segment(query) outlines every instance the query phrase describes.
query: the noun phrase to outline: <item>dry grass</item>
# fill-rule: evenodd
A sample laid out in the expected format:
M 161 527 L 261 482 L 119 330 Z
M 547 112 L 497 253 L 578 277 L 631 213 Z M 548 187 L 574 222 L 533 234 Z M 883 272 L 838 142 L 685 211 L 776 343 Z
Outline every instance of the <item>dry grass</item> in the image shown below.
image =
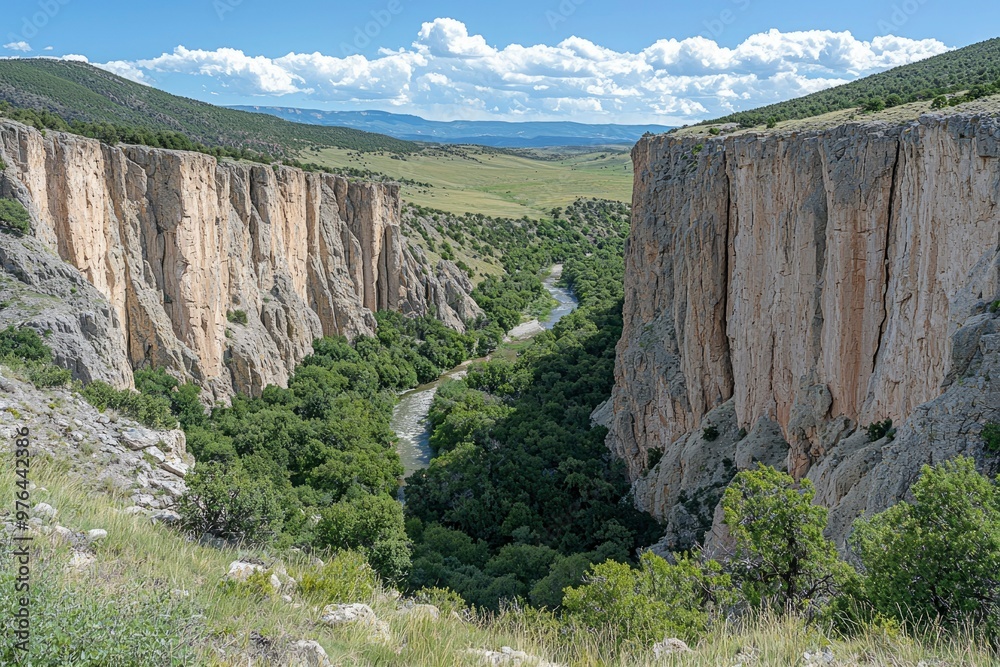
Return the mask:
M 252 638 L 262 636 L 277 646 L 299 639 L 315 639 L 323 645 L 335 665 L 360 666 L 438 667 L 481 664 L 466 649 L 509 646 L 560 664 L 587 667 L 647 665 L 698 667 L 803 664 L 803 652 L 831 648 L 839 665 L 882 665 L 898 667 L 929 665 L 983 667 L 1000 664 L 1000 660 L 967 637 L 936 636 L 919 642 L 893 630 L 874 629 L 850 639 L 839 638 L 794 618 L 767 617 L 748 622 L 719 626 L 694 647 L 694 653 L 655 661 L 648 647 L 617 651 L 612 635 L 566 631 L 549 613 L 513 611 L 466 620 L 450 617 L 434 620 L 397 614 L 395 595 L 380 590 L 367 601 L 391 627 L 393 640 L 388 645 L 371 640 L 364 628 L 331 629 L 316 623 L 324 601 L 295 594 L 293 605 L 276 596 L 258 597 L 235 594 L 217 585 L 233 560 L 245 555 L 270 560 L 280 557 L 293 577 L 311 566 L 305 556 L 295 553 L 275 554 L 211 548 L 197 544 L 173 530 L 121 512 L 123 503 L 86 487 L 82 482 L 66 474 L 67 466 L 54 462 L 35 461 L 31 477 L 40 488 L 33 493 L 33 502 L 47 502 L 59 510 L 58 523 L 79 531 L 100 527 L 108 531 L 108 538 L 94 549 L 98 564 L 82 574 L 66 568 L 72 550 L 39 539 L 37 559 L 47 561 L 46 576 L 58 577 L 68 590 L 79 586 L 114 603 L 138 590 L 187 591 L 191 617 L 179 619 L 186 629 L 184 639 L 196 650 L 196 665 L 247 665 L 247 655 L 261 655 L 260 644 Z M 5 454 L 0 471 L 0 489 L 14 489 L 11 459 Z

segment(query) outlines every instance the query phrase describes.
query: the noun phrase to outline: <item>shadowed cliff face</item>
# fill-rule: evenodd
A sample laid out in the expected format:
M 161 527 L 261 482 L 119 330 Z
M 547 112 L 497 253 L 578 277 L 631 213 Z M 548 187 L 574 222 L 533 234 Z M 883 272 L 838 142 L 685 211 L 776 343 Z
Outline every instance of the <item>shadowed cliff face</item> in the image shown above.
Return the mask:
M 62 356 L 86 358 L 99 339 L 106 348 L 96 355 L 110 366 L 154 364 L 200 383 L 214 399 L 225 399 L 238 390 L 257 395 L 268 384 L 284 385 L 296 364 L 311 351 L 312 341 L 321 336 L 370 334 L 376 326 L 372 311 L 390 309 L 422 314 L 431 310 L 452 327 L 464 327 L 456 309 L 467 315 L 476 311 L 466 292 L 450 288 L 448 273 L 440 267 L 437 276 L 407 249 L 399 228 L 399 193 L 396 185 L 351 182 L 340 177 L 288 168 L 219 161 L 206 155 L 133 146 L 112 147 L 73 135 L 39 132 L 14 122 L 0 124 L 0 149 L 8 167 L 2 176 L 4 193 L 22 201 L 32 215 L 36 241 L 76 269 L 107 303 L 110 313 L 98 331 L 74 336 Z M 131 373 L 88 368 L 77 374 L 84 379 L 101 377 L 121 386 L 131 384 Z M 58 297 L 60 291 L 49 284 L 48 292 Z
M 629 465 L 639 505 L 668 522 L 668 544 L 685 547 L 710 526 L 721 489 L 737 471 L 761 460 L 816 479 L 823 502 L 835 508 L 833 533 L 841 539 L 853 514 L 880 509 L 900 498 L 922 462 L 962 452 L 983 457 L 978 424 L 999 416 L 1000 403 L 987 369 L 997 365 L 998 321 L 985 307 L 1000 296 L 1000 123 L 994 119 L 928 116 L 904 127 L 856 124 L 813 134 L 733 137 L 698 142 L 664 136 L 644 138 L 636 147 L 633 227 L 626 255 L 625 331 L 619 344 L 608 446 Z M 888 417 L 901 427 L 895 441 L 872 448 L 857 428 Z M 936 402 L 950 401 L 949 423 L 912 431 L 915 421 Z M 959 398 L 952 385 L 973 386 L 975 377 L 982 389 Z M 649 451 L 665 452 L 653 470 L 646 472 Z M 700 436 L 710 422 L 721 436 L 709 441 Z M 879 476 L 879 488 L 851 493 Z

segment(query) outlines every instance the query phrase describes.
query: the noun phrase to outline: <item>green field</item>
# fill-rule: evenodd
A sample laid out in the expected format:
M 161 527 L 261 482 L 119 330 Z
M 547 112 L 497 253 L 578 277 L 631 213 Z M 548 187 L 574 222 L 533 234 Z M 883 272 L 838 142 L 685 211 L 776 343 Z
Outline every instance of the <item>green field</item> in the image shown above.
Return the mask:
M 350 167 L 384 173 L 394 178 L 403 178 L 427 184 L 433 187 L 403 185 L 403 199 L 418 205 L 459 214 L 474 213 L 511 218 L 548 216 L 552 208 L 565 206 L 580 198 L 596 198 L 630 203 L 632 194 L 632 164 L 628 152 L 622 148 L 599 149 L 595 152 L 555 155 L 544 153 L 509 152 L 471 146 L 426 148 L 405 156 L 382 153 L 360 153 L 350 150 L 331 148 L 305 152 L 299 156 L 303 160 L 334 168 Z

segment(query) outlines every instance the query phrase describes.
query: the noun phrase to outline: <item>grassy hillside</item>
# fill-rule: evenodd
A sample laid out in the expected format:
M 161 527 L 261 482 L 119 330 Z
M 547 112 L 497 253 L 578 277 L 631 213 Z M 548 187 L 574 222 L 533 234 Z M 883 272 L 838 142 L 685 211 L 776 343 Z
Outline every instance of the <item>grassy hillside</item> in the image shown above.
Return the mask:
M 744 127 L 784 121 L 810 118 L 846 109 L 868 107 L 872 110 L 925 100 L 929 101 L 940 95 L 970 90 L 978 86 L 990 86 L 1000 80 L 1000 37 L 905 66 L 900 67 L 847 84 L 792 100 L 730 115 L 702 124 L 737 123 Z
M 194 140 L 210 146 L 234 146 L 271 154 L 288 155 L 307 146 L 336 147 L 360 151 L 384 151 L 397 154 L 410 153 L 419 147 L 414 143 L 354 129 L 301 125 L 265 115 L 232 110 L 177 96 L 127 80 L 84 63 L 37 59 L 0 60 L 0 100 L 19 108 L 47 110 L 69 121 L 104 122 L 155 130 L 180 132 Z
M 359 154 L 355 151 L 335 148 L 304 152 L 298 156 L 304 161 L 339 169 L 348 167 L 387 174 L 393 178 L 420 181 L 431 186 L 404 185 L 402 192 L 405 200 L 416 205 L 461 214 L 470 213 L 512 218 L 548 216 L 552 208 L 567 206 L 581 197 L 630 202 L 632 193 L 632 164 L 628 153 L 620 148 L 596 149 L 592 152 L 561 153 L 499 150 L 474 146 L 440 146 L 426 148 L 416 153 L 400 156 L 381 154 Z

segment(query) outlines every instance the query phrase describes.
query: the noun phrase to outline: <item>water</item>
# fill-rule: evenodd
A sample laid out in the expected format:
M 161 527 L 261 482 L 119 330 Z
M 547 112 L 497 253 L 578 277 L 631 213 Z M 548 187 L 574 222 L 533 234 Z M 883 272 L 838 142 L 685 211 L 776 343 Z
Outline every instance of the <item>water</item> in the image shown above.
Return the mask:
M 400 456 L 404 469 L 404 477 L 428 466 L 433 455 L 429 444 L 430 436 L 428 413 L 434 397 L 441 382 L 447 379 L 459 379 L 465 375 L 468 364 L 473 362 L 467 362 L 445 373 L 438 380 L 403 393 L 394 409 L 391 425 L 398 438 L 397 450 Z M 578 306 L 578 301 L 568 289 L 556 286 L 562 272 L 562 265 L 554 265 L 550 274 L 542 283 L 558 304 L 544 321 L 539 323 L 545 329 L 552 329 L 559 320 L 573 311 Z

